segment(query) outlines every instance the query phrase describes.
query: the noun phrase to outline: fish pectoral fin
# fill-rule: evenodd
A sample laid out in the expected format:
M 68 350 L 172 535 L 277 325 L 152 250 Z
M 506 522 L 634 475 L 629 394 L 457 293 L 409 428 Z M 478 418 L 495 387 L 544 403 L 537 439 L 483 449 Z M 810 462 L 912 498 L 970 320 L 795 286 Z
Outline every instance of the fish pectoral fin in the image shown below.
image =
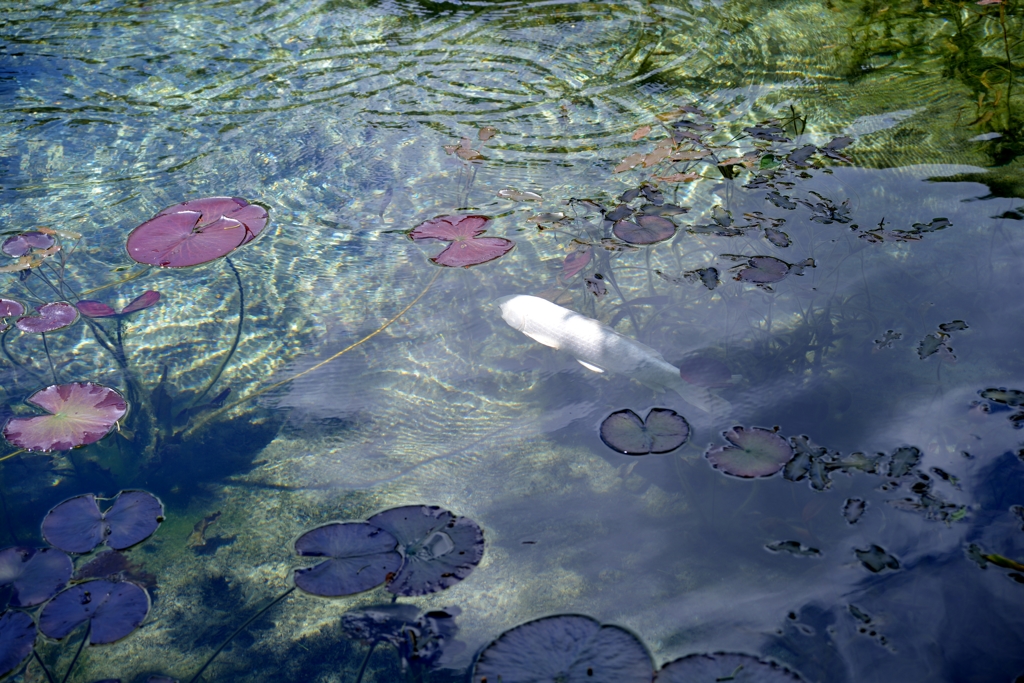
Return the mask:
M 575 360 L 587 369 L 597 373 L 604 373 L 605 370 L 592 364 L 583 361 L 579 359 Z
M 531 331 L 522 330 L 523 334 L 546 346 L 557 349 L 559 348 L 559 344 L 557 340 L 542 333 Z

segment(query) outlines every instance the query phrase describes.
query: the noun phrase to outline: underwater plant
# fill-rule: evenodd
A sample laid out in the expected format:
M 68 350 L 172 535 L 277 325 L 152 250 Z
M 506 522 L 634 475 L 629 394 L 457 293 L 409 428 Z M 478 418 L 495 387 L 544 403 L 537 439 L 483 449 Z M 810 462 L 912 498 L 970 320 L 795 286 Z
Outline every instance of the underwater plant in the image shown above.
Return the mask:
M 159 499 L 144 491 L 121 491 L 106 511 L 101 511 L 94 494 L 80 495 L 60 503 L 48 512 L 42 523 L 42 535 L 52 548 L 11 547 L 0 550 L 0 588 L 10 587 L 6 610 L 0 616 L 0 676 L 4 676 L 20 667 L 30 655 L 35 658 L 50 683 L 57 682 L 40 653 L 37 632 L 50 640 L 62 641 L 84 625 L 85 629 L 76 652 L 61 680 L 68 681 L 86 643 L 96 645 L 113 643 L 129 635 L 140 627 L 149 612 L 151 600 L 145 587 L 124 577 L 121 570 L 131 563 L 103 561 L 106 571 L 101 571 L 95 560 L 139 544 L 151 536 L 163 520 L 163 507 Z M 78 573 L 74 571 L 74 562 L 67 553 L 84 555 L 104 543 L 111 548 L 86 562 Z M 28 610 L 36 608 L 38 612 L 35 619 Z

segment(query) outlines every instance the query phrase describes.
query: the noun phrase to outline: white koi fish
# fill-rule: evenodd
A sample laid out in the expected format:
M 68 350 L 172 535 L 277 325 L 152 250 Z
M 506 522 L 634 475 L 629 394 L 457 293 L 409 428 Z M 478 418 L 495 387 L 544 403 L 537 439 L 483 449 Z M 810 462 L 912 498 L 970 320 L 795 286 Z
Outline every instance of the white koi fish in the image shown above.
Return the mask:
M 609 372 L 626 375 L 657 391 L 672 390 L 689 403 L 711 414 L 722 416 L 730 409 L 729 403 L 704 388 L 689 383 L 681 378 L 679 369 L 666 361 L 661 353 L 646 345 L 619 333 L 607 325 L 538 297 L 526 295 L 513 295 L 497 299 L 503 319 L 512 327 L 538 342 L 552 348 L 569 352 L 583 367 L 598 373 Z

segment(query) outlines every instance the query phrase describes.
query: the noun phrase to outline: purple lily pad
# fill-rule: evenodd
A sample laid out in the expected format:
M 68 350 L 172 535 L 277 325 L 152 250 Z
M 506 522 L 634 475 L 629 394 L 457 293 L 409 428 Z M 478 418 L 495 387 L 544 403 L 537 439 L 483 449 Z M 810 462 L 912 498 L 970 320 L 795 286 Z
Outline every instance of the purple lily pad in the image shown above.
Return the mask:
M 36 315 L 23 316 L 16 321 L 16 326 L 23 331 L 33 333 L 45 333 L 63 329 L 72 325 L 78 318 L 77 308 L 66 302 L 54 302 L 38 306 Z
M 410 238 L 414 240 L 431 239 L 453 242 L 437 256 L 430 259 L 435 263 L 447 267 L 469 267 L 494 260 L 509 252 L 514 246 L 514 242 L 505 238 L 493 237 L 480 237 L 490 220 L 488 216 L 472 215 L 442 215 L 424 222 L 409 232 Z
M 749 282 L 759 285 L 769 284 L 782 280 L 789 273 L 790 265 L 779 259 L 769 256 L 753 256 L 748 261 L 748 266 L 739 272 L 736 277 L 737 280 Z
M 720 388 L 729 386 L 732 379 L 732 373 L 728 366 L 713 358 L 696 356 L 687 359 L 679 364 L 681 378 L 689 383 L 708 388 Z
M 122 316 L 145 309 L 154 305 L 161 299 L 160 293 L 154 290 L 148 290 L 133 300 L 119 313 L 106 304 L 93 300 L 81 300 L 76 305 L 81 314 L 93 318 Z
M 10 443 L 30 451 L 45 451 L 66 450 L 93 443 L 106 436 L 127 411 L 127 403 L 119 393 L 107 387 L 90 383 L 73 383 L 58 385 L 52 385 L 32 395 L 26 401 L 52 414 L 27 418 L 12 418 L 3 429 L 3 435 Z
M 46 636 L 57 640 L 64 638 L 80 625 L 86 622 L 90 622 L 89 643 L 93 645 L 113 643 L 130 634 L 142 624 L 150 609 L 150 597 L 142 587 L 130 582 L 116 582 L 104 580 L 95 580 L 75 585 L 59 593 L 44 606 L 39 615 L 38 629 Z
M 326 557 L 330 559 L 308 568 L 296 569 L 294 573 L 295 585 L 304 591 L 319 596 L 334 597 L 354 594 L 368 590 L 383 583 L 398 570 L 403 560 L 397 549 L 398 542 L 393 535 L 372 524 L 361 522 L 349 523 L 332 523 L 312 529 L 298 538 L 295 543 L 295 550 L 300 556 Z
M 397 539 L 403 558 L 400 570 L 387 586 L 389 591 L 399 596 L 415 596 L 428 594 L 445 589 L 459 582 L 469 575 L 483 557 L 484 537 L 481 528 L 467 517 L 458 517 L 440 507 L 415 505 L 390 509 L 373 516 L 367 521 L 388 532 Z
M 20 302 L 10 299 L 0 298 L 0 332 L 6 331 L 11 326 L 6 322 L 6 318 L 11 317 L 20 316 L 24 314 L 25 310 L 24 306 Z
M 625 220 L 616 221 L 612 230 L 615 236 L 628 243 L 645 245 L 657 243 L 671 238 L 676 232 L 677 228 L 675 224 L 667 218 L 656 215 L 642 215 L 637 218 L 636 222 Z
M 531 683 L 539 681 L 558 681 L 566 683 L 650 683 L 653 676 L 653 666 L 649 655 L 642 643 L 631 633 L 617 626 L 603 625 L 590 617 L 570 614 L 545 617 L 525 623 L 506 631 L 480 653 L 474 665 L 471 683 Z
M 13 590 L 9 604 L 14 607 L 30 607 L 44 602 L 61 590 L 71 578 L 73 570 L 73 562 L 64 552 L 50 548 L 37 549 L 24 547 L 11 547 L 0 551 L 0 587 L 11 585 Z
M 745 654 L 717 653 L 711 655 L 705 654 L 694 654 L 675 660 L 664 665 L 655 678 L 657 683 L 714 683 L 718 681 L 728 681 L 736 683 L 796 683 L 804 681 L 799 675 L 780 665 Z
M 0 615 L 0 677 L 4 676 L 18 667 L 32 652 L 36 636 L 36 628 L 31 616 L 23 612 L 17 611 L 7 611 Z
M 34 249 L 47 249 L 54 245 L 55 239 L 50 235 L 40 232 L 31 231 L 7 238 L 0 249 L 5 254 L 12 257 L 20 257 L 28 253 Z
M 126 246 L 129 256 L 137 262 L 162 267 L 178 268 L 199 265 L 227 255 L 237 248 L 255 239 L 266 226 L 269 218 L 265 209 L 236 197 L 211 197 L 184 202 L 167 208 L 148 221 L 134 228 L 127 238 Z
M 615 451 L 629 455 L 662 454 L 674 450 L 684 444 L 689 438 L 690 426 L 684 417 L 669 409 L 654 408 L 649 411 L 645 422 L 633 411 L 628 409 L 614 412 L 601 423 L 600 436 L 603 442 Z
M 787 441 L 772 430 L 755 427 L 746 430 L 741 426 L 737 426 L 723 433 L 724 438 L 732 445 L 718 447 L 709 449 L 705 456 L 715 468 L 734 476 L 745 478 L 751 478 L 769 476 L 781 470 L 793 455 L 793 449 Z
M 68 552 L 81 553 L 88 552 L 104 541 L 114 550 L 122 550 L 142 542 L 154 533 L 163 519 L 163 508 L 159 499 L 144 491 L 121 491 L 107 512 L 101 512 L 94 494 L 85 494 L 63 501 L 48 512 L 42 523 L 42 535 L 48 543 Z

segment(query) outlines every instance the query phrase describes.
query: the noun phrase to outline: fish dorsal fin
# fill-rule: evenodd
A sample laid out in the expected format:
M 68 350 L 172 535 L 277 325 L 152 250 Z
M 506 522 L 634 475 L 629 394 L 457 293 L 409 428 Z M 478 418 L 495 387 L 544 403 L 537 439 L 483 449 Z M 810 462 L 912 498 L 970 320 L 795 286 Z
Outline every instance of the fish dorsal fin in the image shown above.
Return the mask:
M 604 373 L 605 370 L 590 363 L 585 362 L 579 359 L 575 360 L 587 369 L 597 373 Z

